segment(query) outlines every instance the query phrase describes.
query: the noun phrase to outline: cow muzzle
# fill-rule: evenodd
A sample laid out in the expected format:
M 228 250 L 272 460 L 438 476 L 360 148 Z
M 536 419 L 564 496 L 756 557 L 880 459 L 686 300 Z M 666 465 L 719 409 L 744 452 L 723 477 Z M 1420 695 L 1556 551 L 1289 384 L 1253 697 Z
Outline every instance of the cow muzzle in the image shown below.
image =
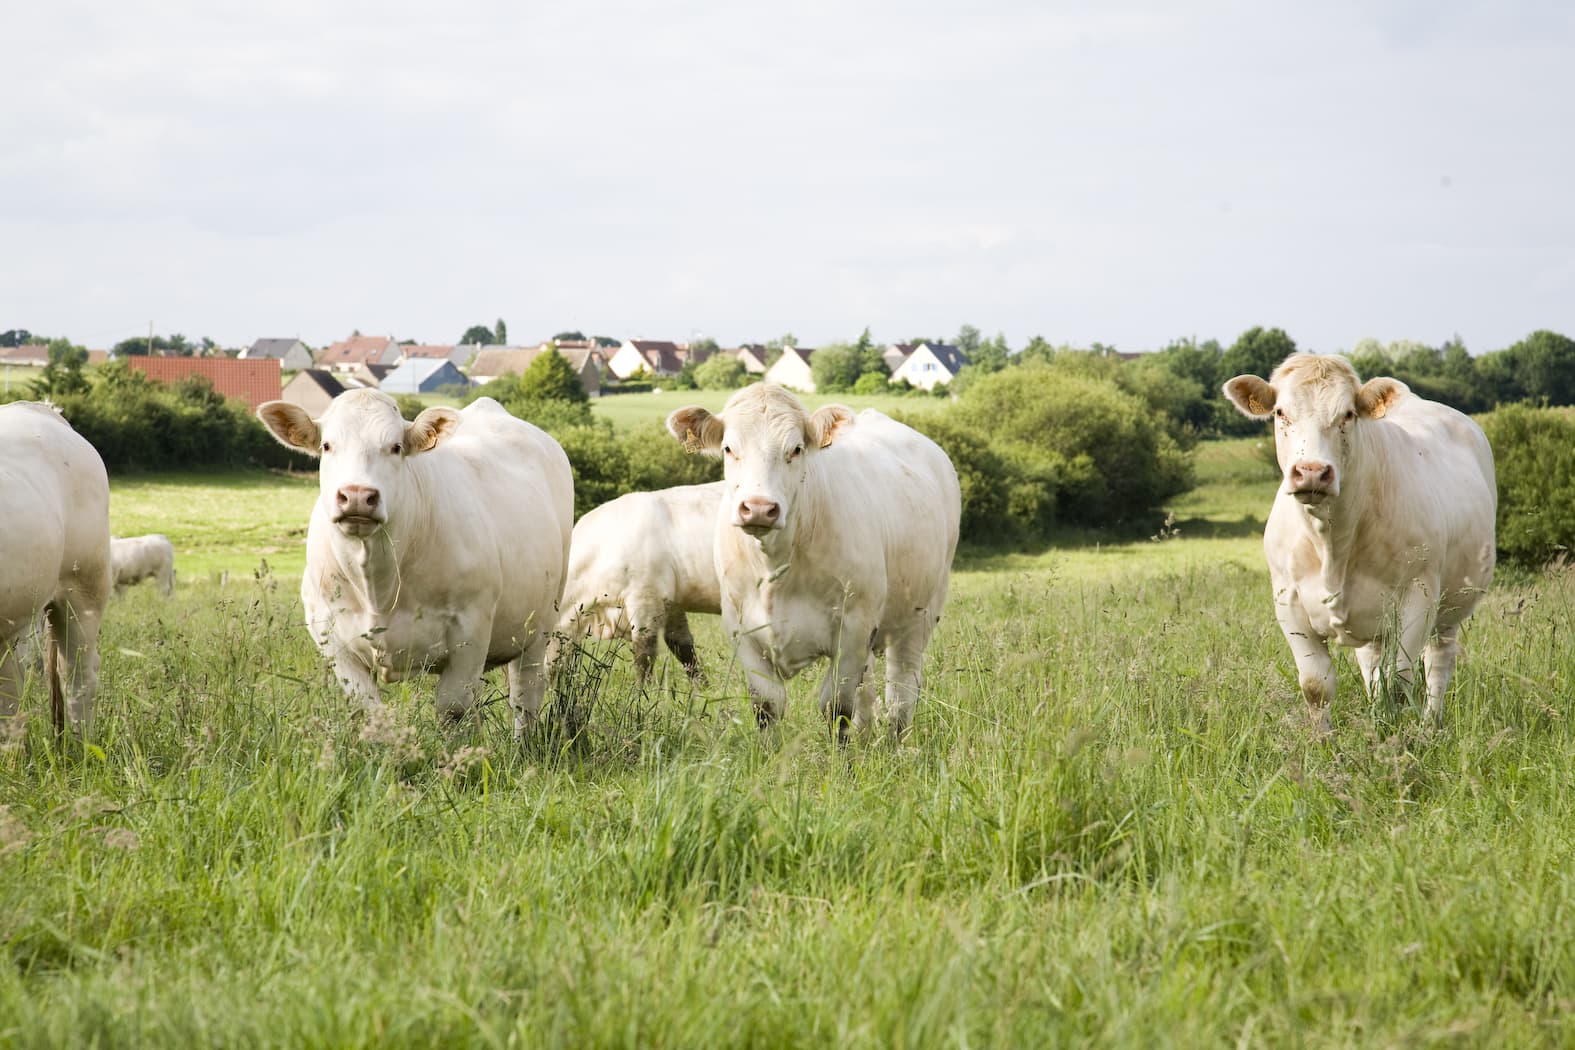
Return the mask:
M 346 485 L 336 489 L 333 521 L 342 531 L 355 536 L 365 536 L 382 526 L 386 517 L 379 490 L 373 486 L 361 485 Z
M 735 525 L 754 535 L 761 535 L 770 530 L 781 527 L 781 508 L 778 502 L 762 498 L 752 497 L 741 500 L 735 509 Z
M 1311 460 L 1303 460 L 1292 464 L 1287 474 L 1287 491 L 1302 504 L 1315 504 L 1338 495 L 1336 472 L 1333 464 Z

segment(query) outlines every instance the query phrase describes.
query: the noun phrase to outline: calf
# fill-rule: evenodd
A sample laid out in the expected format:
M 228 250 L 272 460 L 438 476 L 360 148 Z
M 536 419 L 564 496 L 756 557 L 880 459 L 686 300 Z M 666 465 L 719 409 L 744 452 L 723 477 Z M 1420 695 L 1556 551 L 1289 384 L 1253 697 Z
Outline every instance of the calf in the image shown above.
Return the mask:
M 172 543 L 163 534 L 151 534 L 143 536 L 111 539 L 111 559 L 115 591 L 154 578 L 162 595 L 167 598 L 172 594 L 175 583 L 174 554 Z
M 575 525 L 560 629 L 571 639 L 593 630 L 600 638 L 631 638 L 637 678 L 643 683 L 649 675 L 660 638 L 693 678 L 702 676 L 688 624 L 687 613 L 720 613 L 719 585 L 714 556 L 714 518 L 722 493 L 722 482 L 627 494 L 591 510 Z

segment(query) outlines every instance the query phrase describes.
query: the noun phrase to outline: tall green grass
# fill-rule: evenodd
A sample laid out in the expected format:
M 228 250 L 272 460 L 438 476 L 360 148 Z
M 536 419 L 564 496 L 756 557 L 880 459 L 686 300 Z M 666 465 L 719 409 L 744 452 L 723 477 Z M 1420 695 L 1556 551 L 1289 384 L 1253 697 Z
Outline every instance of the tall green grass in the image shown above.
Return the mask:
M 1053 554 L 1024 568 L 961 573 L 928 658 L 926 692 L 908 740 L 831 745 L 802 678 L 779 730 L 757 732 L 714 621 L 696 625 L 713 685 L 693 692 L 669 663 L 648 693 L 633 687 L 626 653 L 595 646 L 564 687 L 577 717 L 554 711 L 555 730 L 512 744 L 502 682 L 490 681 L 480 724 L 444 731 L 432 715 L 430 678 L 387 691 L 392 719 L 368 719 L 330 686 L 300 624 L 292 583 L 269 578 L 182 586 L 171 603 L 142 587 L 115 601 L 106 620 L 100 726 L 89 747 L 53 745 L 35 684 L 24 731 L 0 747 L 0 1044 L 431 1046 L 1425 1045 L 1558 1045 L 1574 1041 L 1575 743 L 1568 712 L 1575 578 L 1522 576 L 1490 593 L 1468 630 L 1444 731 L 1424 732 L 1419 712 L 1366 701 L 1346 660 L 1332 737 L 1309 734 L 1260 565 L 1227 559 L 1192 564 L 1185 535 L 1097 571 L 1062 572 Z

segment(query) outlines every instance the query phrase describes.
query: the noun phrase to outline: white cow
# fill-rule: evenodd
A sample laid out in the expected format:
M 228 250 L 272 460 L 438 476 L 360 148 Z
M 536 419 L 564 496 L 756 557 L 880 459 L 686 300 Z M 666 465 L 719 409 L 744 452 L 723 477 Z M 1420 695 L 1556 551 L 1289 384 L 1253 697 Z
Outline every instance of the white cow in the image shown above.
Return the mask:
M 1245 415 L 1274 419 L 1277 455 L 1284 475 L 1265 529 L 1265 550 L 1272 580 L 1276 616 L 1294 655 L 1302 695 L 1324 726 L 1337 685 L 1327 643 L 1353 646 L 1369 692 L 1388 684 L 1405 688 L 1419 659 L 1425 660 L 1426 712 L 1437 723 L 1459 650 L 1458 631 L 1491 581 L 1495 560 L 1496 487 L 1491 449 L 1480 427 L 1456 410 L 1417 396 L 1395 378 L 1374 378 L 1363 384 L 1344 358 L 1301 354 L 1289 356 L 1267 381 L 1247 374 L 1225 383 L 1225 393 Z
M 668 429 L 688 447 L 724 457 L 724 488 L 713 522 L 724 629 L 736 648 L 760 723 L 774 722 L 783 713 L 787 679 L 821 656 L 831 659 L 820 693 L 821 707 L 843 738 L 850 722 L 861 730 L 873 719 L 873 652 L 883 650 L 887 660 L 886 699 L 894 735 L 907 730 L 921 686 L 923 653 L 944 605 L 960 522 L 960 490 L 955 470 L 943 451 L 923 435 L 871 409 L 857 415 L 835 404 L 808 414 L 794 396 L 774 383 L 759 383 L 733 394 L 719 416 L 698 407 L 681 408 L 669 416 Z
M 100 455 L 50 406 L 26 401 L 0 406 L 0 717 L 17 714 L 23 678 L 23 656 L 19 651 L 42 618 L 48 630 L 48 672 L 52 713 L 58 731 L 66 717 L 56 662 L 64 662 L 69 716 L 74 729 L 85 735 L 90 731 L 99 670 L 97 643 L 103 612 L 112 590 L 107 475 Z
M 562 447 L 542 431 L 512 416 L 491 398 L 480 398 L 462 411 L 431 407 L 407 424 L 393 399 L 378 390 L 356 389 L 340 394 L 317 421 L 291 402 L 275 401 L 261 405 L 257 414 L 280 442 L 320 458 L 320 494 L 310 519 L 302 594 L 308 629 L 348 694 L 374 705 L 379 701 L 377 675 L 387 682 L 427 669 L 439 673 L 436 704 L 439 713 L 457 719 L 472 706 L 484 668 L 505 663 L 517 734 L 537 718 L 544 689 L 543 654 L 562 594 L 571 533 L 574 482 Z
M 636 672 L 642 684 L 649 675 L 660 637 L 692 677 L 702 676 L 686 614 L 720 612 L 720 590 L 714 556 L 714 522 L 724 483 L 719 482 L 627 494 L 589 511 L 575 524 L 560 630 L 570 639 L 591 631 L 604 640 L 619 637 L 631 638 Z
M 156 580 L 160 593 L 167 598 L 171 595 L 175 584 L 174 552 L 172 543 L 163 534 L 151 534 L 143 536 L 111 539 L 111 557 L 115 591 L 151 579 Z

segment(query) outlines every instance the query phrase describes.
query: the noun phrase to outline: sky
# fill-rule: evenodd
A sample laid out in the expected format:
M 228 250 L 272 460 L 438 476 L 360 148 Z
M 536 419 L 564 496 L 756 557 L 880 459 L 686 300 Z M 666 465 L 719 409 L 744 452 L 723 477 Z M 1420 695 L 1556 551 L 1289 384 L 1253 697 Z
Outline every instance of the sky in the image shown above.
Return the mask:
M 358 331 L 440 343 L 503 317 L 516 344 L 573 329 L 619 337 L 764 341 L 790 332 L 809 347 L 869 330 L 880 341 L 950 336 L 967 322 L 1020 348 L 1030 337 L 1143 351 L 1186 337 L 1229 342 L 1251 325 L 1282 326 L 1305 350 L 1347 349 L 1364 337 L 1442 342 L 1457 333 L 1474 353 L 1501 348 L 1542 327 L 1575 335 L 1575 6 L 1560 0 L 1482 3 L 1435 0 L 1203 3 L 903 2 L 386 2 L 53 0 L 0 13 L 9 85 L 0 106 L 0 330 L 19 327 L 98 348 L 154 329 L 234 345 L 294 335 L 317 347 Z

